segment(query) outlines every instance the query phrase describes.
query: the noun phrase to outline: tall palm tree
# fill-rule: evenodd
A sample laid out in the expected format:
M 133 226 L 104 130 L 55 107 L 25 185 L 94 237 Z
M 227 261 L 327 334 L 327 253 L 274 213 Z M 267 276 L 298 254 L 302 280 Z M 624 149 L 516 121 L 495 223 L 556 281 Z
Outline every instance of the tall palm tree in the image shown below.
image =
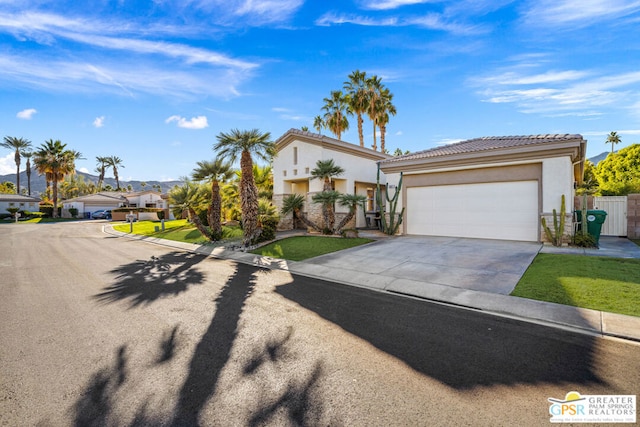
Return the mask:
M 244 247 L 252 244 L 258 236 L 258 190 L 255 183 L 253 172 L 253 155 L 269 163 L 275 154 L 275 145 L 270 139 L 270 132 L 262 133 L 257 129 L 241 131 L 236 128 L 228 133 L 221 132 L 217 137 L 218 142 L 213 146 L 219 158 L 226 159 L 232 163 L 240 156 L 241 175 L 240 186 L 240 194 L 244 240 Z
M 348 98 L 342 91 L 338 90 L 339 91 L 331 91 L 330 97 L 324 99 L 325 104 L 321 109 L 325 111 L 324 120 L 328 129 L 335 134 L 338 140 L 341 140 L 341 133 L 349 129 L 349 123 L 346 115 L 350 113 Z
M 112 170 L 116 181 L 116 191 L 120 191 L 119 177 L 118 172 L 118 167 L 124 168 L 124 165 L 122 164 L 123 160 L 116 156 L 111 156 L 106 158 L 108 167 L 111 167 Z
M 22 154 L 26 159 L 25 173 L 26 173 L 28 184 L 28 195 L 31 196 L 31 164 L 30 160 L 33 155 L 33 152 L 29 151 L 24 151 Z
M 384 153 L 386 152 L 385 144 L 386 126 L 389 121 L 389 115 L 396 116 L 396 109 L 392 102 L 393 98 L 393 94 L 385 87 L 380 94 L 379 101 L 377 105 L 377 122 L 380 129 L 380 151 Z
M 366 72 L 360 72 L 359 70 L 355 70 L 348 76 L 349 80 L 344 83 L 344 88 L 347 92 L 350 110 L 357 116 L 357 121 L 360 146 L 364 148 L 363 121 L 363 116 L 367 111 L 368 106 L 366 82 Z
M 373 76 L 365 80 L 368 104 L 367 111 L 368 116 L 373 123 L 373 144 L 372 146 L 373 150 L 377 150 L 376 130 L 378 125 L 379 104 L 380 94 L 383 90 L 383 86 L 381 80 L 377 75 Z
M 109 165 L 109 157 L 103 156 L 96 156 L 97 167 L 96 167 L 95 171 L 99 173 L 98 181 L 97 186 L 99 191 L 102 190 L 102 186 L 104 181 L 106 170 Z
M 318 132 L 320 135 L 323 128 L 326 127 L 326 124 L 322 116 L 319 115 L 314 117 L 314 123 L 313 125 L 314 127 Z
M 282 215 L 286 215 L 292 213 L 294 221 L 294 228 L 295 226 L 296 220 L 302 221 L 306 226 L 315 230 L 319 232 L 322 231 L 320 227 L 309 219 L 303 211 L 305 197 L 299 194 L 289 194 L 283 198 L 283 204 L 281 210 Z
M 21 153 L 26 150 L 31 146 L 31 142 L 23 138 L 19 138 L 7 136 L 5 136 L 3 142 L 0 142 L 0 146 L 5 148 L 10 149 L 15 151 L 14 158 L 17 170 L 16 175 L 16 194 L 20 194 L 20 175 Z
M 218 158 L 213 161 L 203 161 L 197 162 L 198 167 L 192 172 L 192 178 L 197 181 L 202 181 L 206 180 L 210 181 L 211 187 L 211 200 L 207 210 L 209 226 L 211 230 L 211 235 L 213 240 L 219 240 L 222 236 L 221 211 L 222 204 L 220 190 L 220 182 L 224 182 L 230 179 L 233 175 L 233 171 L 230 163 L 226 162 L 222 158 Z
M 612 155 L 614 152 L 614 145 L 620 143 L 621 141 L 621 139 L 617 132 L 613 131 L 614 132 L 610 132 L 610 133 L 607 137 L 606 143 L 611 143 L 612 145 Z
M 326 234 L 333 234 L 335 223 L 335 204 L 339 199 L 341 195 L 338 191 L 332 191 L 323 191 L 312 196 L 312 200 L 314 203 L 318 203 L 322 205 L 322 213 L 324 224 L 323 232 Z
M 38 172 L 46 176 L 46 180 L 52 184 L 53 214 L 54 219 L 58 216 L 58 212 L 57 208 L 58 202 L 58 182 L 64 181 L 64 176 L 75 173 L 75 161 L 82 156 L 78 151 L 67 149 L 65 144 L 58 140 L 54 140 L 50 139 L 40 146 L 40 147 L 34 154 L 34 163 Z

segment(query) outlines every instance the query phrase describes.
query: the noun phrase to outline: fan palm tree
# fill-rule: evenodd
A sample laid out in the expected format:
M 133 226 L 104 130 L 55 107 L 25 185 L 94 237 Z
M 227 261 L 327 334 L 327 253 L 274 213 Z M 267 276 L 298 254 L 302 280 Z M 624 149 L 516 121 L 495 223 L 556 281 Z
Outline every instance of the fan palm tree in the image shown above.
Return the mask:
M 233 171 L 230 164 L 222 159 L 218 158 L 213 161 L 205 161 L 197 162 L 198 167 L 192 172 L 192 178 L 197 181 L 202 181 L 206 180 L 210 182 L 211 186 L 211 200 L 207 210 L 208 212 L 208 220 L 213 240 L 219 240 L 222 236 L 221 211 L 222 204 L 220 190 L 220 182 L 224 182 L 230 179 L 233 175 Z
M 358 205 L 363 204 L 367 199 L 367 197 L 363 195 L 349 194 L 343 194 L 339 196 L 338 202 L 341 206 L 345 206 L 349 208 L 349 212 L 347 214 L 335 228 L 334 233 L 339 234 L 342 230 L 353 218 L 356 214 Z
M 610 132 L 610 133 L 607 137 L 606 143 L 611 143 L 612 145 L 612 155 L 614 152 L 614 145 L 620 143 L 621 141 L 621 139 L 617 132 L 613 131 L 614 132 Z
M 175 186 L 169 193 L 169 201 L 174 206 L 173 211 L 175 217 L 180 218 L 183 212 L 187 212 L 188 217 L 202 235 L 209 240 L 211 240 L 211 235 L 202 222 L 196 211 L 206 203 L 205 190 L 204 186 L 196 184 L 189 180 L 185 180 L 183 186 Z
M 299 194 L 289 194 L 283 198 L 283 202 L 281 210 L 281 215 L 286 215 L 292 213 L 294 221 L 294 227 L 297 220 L 301 221 L 308 227 L 320 232 L 322 231 L 320 227 L 309 219 L 303 211 L 305 197 Z
M 341 140 L 341 133 L 349 129 L 349 123 L 346 115 L 350 113 L 349 107 L 348 98 L 342 91 L 338 90 L 339 91 L 331 91 L 330 98 L 324 98 L 325 105 L 321 109 L 325 111 L 324 120 L 328 129 L 335 134 L 338 140 Z
M 66 175 L 75 173 L 75 161 L 82 156 L 78 151 L 66 149 L 66 145 L 59 141 L 50 139 L 40 146 L 40 147 L 34 154 L 34 163 L 38 172 L 45 175 L 47 182 L 52 183 L 53 218 L 58 216 L 57 204 L 58 206 L 58 182 L 63 181 Z
M 342 167 L 339 166 L 334 163 L 333 159 L 329 159 L 327 160 L 318 160 L 316 163 L 316 167 L 310 171 L 311 179 L 319 179 L 323 180 L 323 191 L 332 191 L 332 178 L 342 175 L 345 171 Z
M 96 156 L 97 166 L 95 170 L 95 171 L 99 173 L 98 181 L 97 186 L 99 191 L 102 190 L 102 186 L 104 181 L 106 170 L 109 165 L 109 158 L 104 156 Z
M 29 151 L 24 151 L 22 154 L 26 159 L 25 173 L 26 173 L 28 184 L 28 195 L 31 196 L 31 162 L 30 162 L 32 155 L 33 157 L 33 152 Z
M 347 92 L 350 110 L 352 113 L 356 114 L 357 118 L 358 131 L 360 146 L 364 148 L 363 121 L 363 116 L 367 111 L 368 106 L 366 82 L 366 72 L 360 72 L 359 70 L 355 70 L 348 76 L 349 80 L 344 83 L 344 88 Z
M 273 193 L 273 173 L 271 165 L 259 166 L 255 164 L 253 166 L 253 173 L 255 182 L 258 189 L 258 194 L 259 198 L 272 199 Z
M 228 133 L 221 132 L 217 137 L 218 142 L 213 146 L 219 158 L 226 159 L 232 163 L 240 156 L 241 175 L 240 186 L 240 196 L 244 239 L 243 244 L 247 246 L 251 245 L 257 237 L 258 229 L 258 190 L 255 183 L 253 172 L 253 155 L 269 163 L 275 154 L 275 145 L 270 139 L 270 132 L 262 133 L 257 129 L 241 131 L 235 128 Z
M 386 88 L 381 91 L 378 104 L 377 121 L 380 131 L 380 151 L 384 153 L 386 152 L 385 144 L 386 126 L 389 121 L 389 115 L 396 116 L 396 109 L 392 102 L 393 98 L 393 94 Z
M 8 149 L 15 150 L 14 158 L 17 170 L 16 175 L 16 194 L 20 194 L 20 175 L 21 153 L 23 152 L 31 146 L 31 142 L 23 138 L 19 138 L 7 136 L 5 136 L 3 142 L 0 142 L 0 146 Z
M 322 116 L 319 115 L 314 117 L 314 123 L 313 125 L 314 127 L 318 132 L 320 135 L 323 128 L 326 127 L 326 124 Z
M 123 160 L 116 156 L 111 156 L 106 158 L 108 167 L 111 167 L 112 170 L 116 181 L 116 191 L 120 191 L 119 177 L 118 172 L 118 167 L 124 168 L 124 165 L 122 164 Z
M 373 144 L 372 146 L 373 150 L 377 150 L 376 130 L 378 125 L 379 104 L 380 94 L 383 90 L 383 86 L 380 78 L 374 75 L 373 77 L 367 78 L 365 82 L 366 88 L 368 105 L 367 110 L 367 115 L 373 123 Z
M 323 229 L 323 233 L 328 234 L 333 234 L 335 223 L 335 211 L 334 206 L 340 197 L 342 195 L 337 191 L 332 191 L 323 191 L 312 196 L 312 201 L 322 205 L 322 213 L 324 225 Z

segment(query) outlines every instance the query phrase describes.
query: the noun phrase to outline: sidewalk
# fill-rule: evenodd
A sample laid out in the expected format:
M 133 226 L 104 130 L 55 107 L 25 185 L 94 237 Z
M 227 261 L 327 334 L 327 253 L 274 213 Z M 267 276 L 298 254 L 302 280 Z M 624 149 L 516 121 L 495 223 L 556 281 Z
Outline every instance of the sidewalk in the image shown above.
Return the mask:
M 270 258 L 232 249 L 207 245 L 197 245 L 117 232 L 109 226 L 104 226 L 103 231 L 110 234 L 181 249 L 221 259 L 225 259 L 270 269 L 278 269 L 305 276 L 379 291 L 405 295 L 458 306 L 525 321 L 529 321 L 550 326 L 575 330 L 585 333 L 640 341 L 640 318 L 636 317 L 568 306 L 487 292 L 427 283 L 416 278 L 396 277 L 368 272 L 366 265 L 359 266 L 351 266 L 348 272 L 319 264 L 303 261 L 299 262 Z M 601 240 L 601 250 L 587 255 L 627 257 L 640 257 L 640 248 L 625 239 L 621 239 L 617 242 L 608 240 L 615 238 L 605 238 Z M 544 246 L 540 251 L 546 253 L 574 253 L 571 248 L 556 248 Z M 373 234 L 366 237 L 381 239 L 379 243 L 384 244 L 385 239 L 395 239 L 384 235 L 378 236 Z M 615 243 L 628 242 L 634 247 L 625 247 Z M 279 237 L 289 236 L 296 233 L 282 233 Z

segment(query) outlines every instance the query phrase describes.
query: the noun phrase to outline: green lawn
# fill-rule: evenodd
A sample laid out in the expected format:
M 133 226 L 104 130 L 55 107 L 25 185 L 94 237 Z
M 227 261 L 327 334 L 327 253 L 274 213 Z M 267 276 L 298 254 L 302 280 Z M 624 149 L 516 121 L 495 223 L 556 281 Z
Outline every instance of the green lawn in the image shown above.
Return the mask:
M 538 254 L 514 290 L 510 295 L 521 297 L 579 307 L 636 316 L 640 316 L 640 259 L 628 259 L 556 254 Z
M 141 221 L 133 223 L 133 233 L 136 234 L 155 237 L 170 240 L 191 243 L 208 243 L 207 239 L 202 236 L 196 228 L 186 220 L 181 220 L 165 221 L 165 231 L 155 231 L 155 227 L 161 228 L 161 221 Z M 238 227 L 223 227 L 223 240 L 230 240 L 242 238 L 242 230 Z M 118 224 L 113 224 L 113 228 L 118 231 L 127 233 L 130 232 L 130 223 L 120 223 Z
M 321 255 L 353 247 L 372 242 L 372 239 L 360 238 L 340 238 L 324 236 L 298 236 L 280 240 L 259 248 L 251 252 L 258 255 L 267 256 L 295 261 L 299 261 Z

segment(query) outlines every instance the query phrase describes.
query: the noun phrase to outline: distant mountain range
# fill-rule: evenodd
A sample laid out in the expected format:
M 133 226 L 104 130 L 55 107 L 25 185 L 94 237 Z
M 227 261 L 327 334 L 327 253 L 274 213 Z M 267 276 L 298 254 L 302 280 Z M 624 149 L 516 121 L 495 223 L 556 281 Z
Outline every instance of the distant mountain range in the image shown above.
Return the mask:
M 120 180 L 120 187 L 126 189 L 130 184 L 132 187 L 132 191 L 142 191 L 143 189 L 141 182 L 146 182 L 145 190 L 153 190 L 154 185 L 160 185 L 163 194 L 167 192 L 176 185 L 182 185 L 182 181 L 126 181 Z M 31 194 L 36 197 L 45 192 L 46 188 L 46 181 L 44 175 L 41 176 L 34 172 L 31 173 Z M 85 173 L 80 171 L 76 171 L 76 175 L 84 177 L 85 182 L 92 182 L 97 184 L 98 180 L 98 176 Z M 14 172 L 13 174 L 0 175 L 0 182 L 9 182 L 16 183 L 16 176 Z M 20 178 L 20 184 L 22 188 L 27 188 L 27 179 L 26 172 L 21 169 Z M 115 190 L 117 181 L 113 178 L 105 178 L 102 186 L 111 185 Z
M 606 158 L 610 152 L 604 152 L 587 160 L 591 161 L 594 165 L 598 166 L 597 165 L 598 163 Z

